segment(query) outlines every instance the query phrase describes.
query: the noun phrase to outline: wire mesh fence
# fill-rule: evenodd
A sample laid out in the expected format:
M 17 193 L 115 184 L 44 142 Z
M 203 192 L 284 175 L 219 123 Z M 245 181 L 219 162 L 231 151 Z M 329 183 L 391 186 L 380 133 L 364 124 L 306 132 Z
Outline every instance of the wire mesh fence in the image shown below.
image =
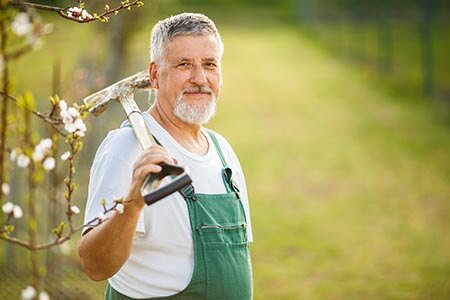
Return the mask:
M 450 50 L 450 8 L 438 1 L 416 1 L 402 7 L 393 3 L 375 2 L 371 5 L 363 4 L 351 4 L 339 7 L 323 5 L 331 1 L 321 1 L 322 6 L 318 4 L 312 5 L 309 0 L 299 1 L 299 20 L 310 33 L 313 38 L 323 43 L 332 53 L 367 69 L 405 95 L 439 99 L 450 102 L 450 79 L 448 54 Z
M 53 271 L 48 271 L 41 281 L 42 289 L 49 293 L 50 299 L 67 300 L 92 300 L 103 299 L 103 293 L 107 282 L 94 282 L 88 279 L 82 272 L 76 261 L 72 261 L 64 261 L 64 265 L 60 265 L 59 268 Z M 23 267 L 13 271 L 4 268 L 0 268 L 0 299 L 5 300 L 21 299 L 21 292 L 28 286 L 31 281 L 31 272 Z

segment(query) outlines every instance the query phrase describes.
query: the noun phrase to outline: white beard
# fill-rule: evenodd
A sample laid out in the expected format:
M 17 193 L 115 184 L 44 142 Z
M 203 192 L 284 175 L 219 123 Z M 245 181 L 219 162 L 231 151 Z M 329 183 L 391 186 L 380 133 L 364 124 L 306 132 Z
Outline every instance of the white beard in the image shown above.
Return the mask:
M 176 101 L 173 113 L 176 116 L 185 123 L 193 125 L 201 125 L 205 124 L 214 116 L 216 108 L 216 99 L 213 93 L 211 99 L 206 105 L 198 104 L 187 104 L 181 95 Z

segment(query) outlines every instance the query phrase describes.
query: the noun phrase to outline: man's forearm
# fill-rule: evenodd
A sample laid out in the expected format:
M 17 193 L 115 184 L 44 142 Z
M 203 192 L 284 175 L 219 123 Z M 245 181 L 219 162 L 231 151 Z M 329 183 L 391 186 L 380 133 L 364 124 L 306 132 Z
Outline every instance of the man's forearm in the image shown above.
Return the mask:
M 140 212 L 143 209 L 138 204 L 131 202 L 125 204 L 124 214 L 120 214 L 116 212 L 106 221 L 102 224 L 94 228 L 81 238 L 78 248 L 79 255 L 81 259 L 81 264 L 84 272 L 93 280 L 97 281 L 104 280 L 114 275 L 123 265 L 129 257 L 133 239 L 135 235 L 136 225 L 138 221 Z

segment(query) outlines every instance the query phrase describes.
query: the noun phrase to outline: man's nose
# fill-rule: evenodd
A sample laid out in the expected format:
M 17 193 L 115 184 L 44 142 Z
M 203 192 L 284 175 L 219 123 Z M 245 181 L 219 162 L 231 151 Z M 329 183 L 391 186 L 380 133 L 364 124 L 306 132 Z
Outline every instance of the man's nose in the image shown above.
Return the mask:
M 200 66 L 197 66 L 193 68 L 191 74 L 191 82 L 199 85 L 203 85 L 207 83 L 207 77 L 204 69 Z

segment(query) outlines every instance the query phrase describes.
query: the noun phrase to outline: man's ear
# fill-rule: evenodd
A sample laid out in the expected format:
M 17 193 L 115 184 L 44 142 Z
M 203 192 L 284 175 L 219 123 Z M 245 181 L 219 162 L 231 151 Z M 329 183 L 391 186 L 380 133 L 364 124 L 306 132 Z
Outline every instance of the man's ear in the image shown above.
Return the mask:
M 157 65 L 153 62 L 152 61 L 149 65 L 149 75 L 151 86 L 152 88 L 157 89 L 159 88 L 158 80 L 157 75 L 158 75 Z

